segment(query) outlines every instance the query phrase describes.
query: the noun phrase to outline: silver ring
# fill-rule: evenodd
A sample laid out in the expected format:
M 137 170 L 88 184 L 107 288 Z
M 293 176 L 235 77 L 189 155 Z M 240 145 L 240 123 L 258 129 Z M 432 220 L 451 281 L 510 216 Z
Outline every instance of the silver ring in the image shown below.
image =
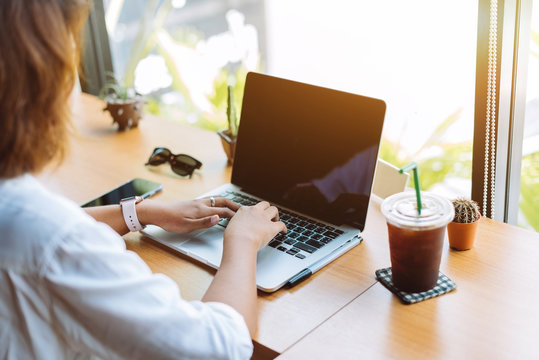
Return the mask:
M 211 205 L 209 206 L 214 207 L 215 207 L 215 199 L 214 197 L 210 197 L 210 201 Z

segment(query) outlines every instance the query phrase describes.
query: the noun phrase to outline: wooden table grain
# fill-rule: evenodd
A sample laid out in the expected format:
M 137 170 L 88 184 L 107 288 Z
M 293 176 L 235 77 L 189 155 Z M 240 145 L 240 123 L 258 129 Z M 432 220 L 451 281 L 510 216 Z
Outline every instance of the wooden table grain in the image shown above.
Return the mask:
M 315 330 L 282 354 L 279 359 L 471 359 L 539 359 L 539 349 L 539 234 L 485 218 L 480 221 L 475 247 L 468 251 L 449 250 L 446 240 L 441 270 L 457 283 L 457 290 L 442 296 L 412 305 L 404 305 L 390 292 L 379 283 L 375 284 Z

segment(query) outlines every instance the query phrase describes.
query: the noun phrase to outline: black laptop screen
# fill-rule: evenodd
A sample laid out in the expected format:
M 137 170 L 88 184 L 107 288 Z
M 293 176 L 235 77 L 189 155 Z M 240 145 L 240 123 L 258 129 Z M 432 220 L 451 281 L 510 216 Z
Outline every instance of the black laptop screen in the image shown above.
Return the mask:
M 305 84 L 250 72 L 247 77 L 232 177 L 232 183 L 239 186 L 244 190 L 269 201 L 337 225 L 348 224 L 363 230 L 374 175 L 386 106 L 383 101 L 358 95 Z

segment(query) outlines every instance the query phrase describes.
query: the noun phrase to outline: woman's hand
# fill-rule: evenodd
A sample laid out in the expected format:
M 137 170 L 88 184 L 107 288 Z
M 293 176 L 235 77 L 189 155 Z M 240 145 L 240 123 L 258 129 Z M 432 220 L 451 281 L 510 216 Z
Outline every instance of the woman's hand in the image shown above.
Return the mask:
M 225 248 L 230 247 L 243 247 L 251 245 L 256 251 L 265 246 L 277 233 L 281 232 L 286 233 L 287 230 L 285 224 L 279 220 L 279 215 L 276 206 L 271 206 L 267 201 L 263 201 L 253 206 L 244 206 L 239 209 L 229 223 L 224 235 L 224 244 Z M 239 249 L 235 249 L 231 251 L 239 251 Z
M 286 226 L 279 220 L 277 208 L 264 201 L 252 206 L 244 206 L 238 209 L 226 228 L 224 235 L 223 252 L 220 266 L 210 286 L 202 300 L 206 302 L 220 302 L 230 305 L 240 313 L 244 318 L 252 336 L 255 335 L 257 320 L 256 258 L 258 250 L 264 246 L 279 232 L 287 232 Z
M 167 231 L 179 233 L 185 233 L 204 228 L 208 228 L 217 224 L 220 218 L 232 218 L 240 206 L 231 200 L 221 197 L 214 197 L 215 203 L 213 207 L 209 197 L 195 200 L 185 201 L 163 202 L 151 200 L 146 200 L 137 205 L 137 214 L 142 225 L 153 224 L 159 226 Z

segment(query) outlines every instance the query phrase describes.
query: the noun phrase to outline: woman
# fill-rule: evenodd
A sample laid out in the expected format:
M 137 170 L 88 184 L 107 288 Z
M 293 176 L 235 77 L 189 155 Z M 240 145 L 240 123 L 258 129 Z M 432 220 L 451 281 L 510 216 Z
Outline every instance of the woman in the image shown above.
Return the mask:
M 119 235 L 128 231 L 119 205 L 87 210 L 91 217 L 75 204 L 44 189 L 33 176 L 52 162 L 61 160 L 66 152 L 70 114 L 69 99 L 76 77 L 80 30 L 85 20 L 88 4 L 80 0 L 1 0 L 0 6 L 0 231 L 0 359 L 44 358 L 49 359 L 75 358 L 150 359 L 180 358 L 184 359 L 249 358 L 252 353 L 251 337 L 256 327 L 256 288 L 255 281 L 256 253 L 277 233 L 286 229 L 275 208 L 264 202 L 251 207 L 241 207 L 224 198 L 217 198 L 214 205 L 208 199 L 168 203 L 146 200 L 134 206 L 141 224 L 156 224 L 170 231 L 183 232 L 214 225 L 220 217 L 232 217 L 225 233 L 222 263 L 202 301 L 188 302 L 182 299 L 174 282 L 164 276 L 152 273 L 139 257 L 125 250 L 125 244 Z

